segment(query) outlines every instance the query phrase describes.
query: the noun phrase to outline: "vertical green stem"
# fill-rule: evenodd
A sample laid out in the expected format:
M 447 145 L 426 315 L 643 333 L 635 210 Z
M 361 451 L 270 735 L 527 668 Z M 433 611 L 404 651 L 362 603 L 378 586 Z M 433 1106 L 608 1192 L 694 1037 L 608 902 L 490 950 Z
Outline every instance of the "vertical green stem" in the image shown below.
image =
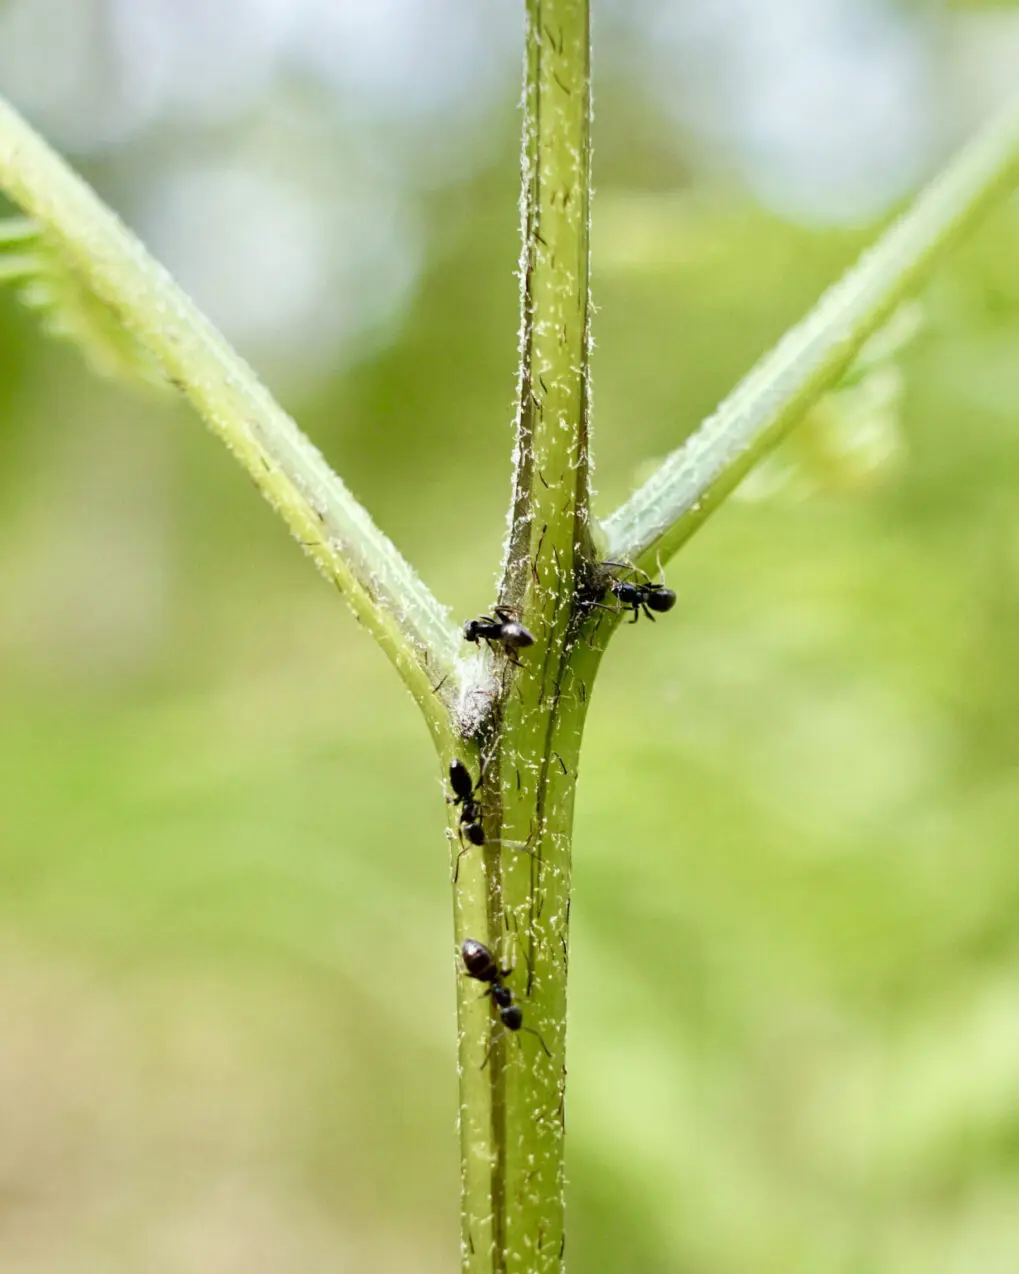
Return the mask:
M 522 181 L 521 352 L 512 519 L 499 602 L 515 609 L 536 640 L 522 655 L 520 669 L 498 655 L 501 691 L 482 727 L 472 739 L 483 765 L 486 846 L 464 857 L 456 903 L 457 938 L 478 937 L 513 971 L 507 980 L 523 1010 L 524 1030 L 505 1033 L 490 998 L 478 998 L 478 984 L 462 977 L 459 997 L 463 1179 L 463 1268 L 471 1274 L 548 1274 L 563 1269 L 566 985 L 572 822 L 581 732 L 598 653 L 576 643 L 575 586 L 590 564 L 588 423 L 590 142 L 589 0 L 527 0 Z
M 589 549 L 588 520 L 589 490 L 588 407 L 589 381 L 590 71 L 589 13 L 587 0 L 528 0 L 527 9 L 522 177 L 521 340 L 513 517 L 503 585 L 503 602 L 523 607 L 531 620 L 555 621 L 557 611 L 569 612 L 570 593 L 556 585 L 571 573 L 572 557 Z M 569 537 L 554 534 L 569 528 Z

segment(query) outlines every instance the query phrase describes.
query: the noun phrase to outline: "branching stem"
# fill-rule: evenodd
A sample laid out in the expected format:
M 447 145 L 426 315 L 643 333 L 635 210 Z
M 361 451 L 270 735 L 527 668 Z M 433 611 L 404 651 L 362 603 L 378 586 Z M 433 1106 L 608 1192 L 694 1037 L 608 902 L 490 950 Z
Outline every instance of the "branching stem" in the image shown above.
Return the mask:
M 421 707 L 445 766 L 455 757 L 469 768 L 485 842 L 461 852 L 458 808 L 450 806 L 450 864 L 460 864 L 453 897 L 456 939 L 477 938 L 494 952 L 523 1014 L 526 1031 L 504 1031 L 493 1000 L 458 968 L 463 1268 L 468 1274 L 561 1274 L 564 1262 L 565 1037 L 573 809 L 584 720 L 604 644 L 619 618 L 596 608 L 600 590 L 589 522 L 589 368 L 590 52 L 588 0 L 526 0 L 521 283 L 521 341 L 514 483 L 507 553 L 498 597 L 536 637 L 516 664 L 500 652 L 459 659 L 461 636 L 431 593 L 251 371 L 121 223 L 14 112 L 0 101 L 0 186 L 43 230 L 68 270 L 121 321 L 225 443 L 388 654 Z M 841 374 L 866 339 L 927 276 L 948 247 L 1014 183 L 1019 165 L 1019 106 L 978 137 L 867 255 L 759 365 L 701 428 L 606 524 L 609 558 L 653 568 L 674 553 L 755 463 Z

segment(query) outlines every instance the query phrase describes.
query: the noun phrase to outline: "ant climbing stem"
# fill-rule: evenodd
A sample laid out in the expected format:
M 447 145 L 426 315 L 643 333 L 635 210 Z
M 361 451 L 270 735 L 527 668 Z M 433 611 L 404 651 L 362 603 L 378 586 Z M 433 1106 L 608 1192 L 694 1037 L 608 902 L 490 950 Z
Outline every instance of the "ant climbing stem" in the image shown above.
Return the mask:
M 535 640 L 533 634 L 519 622 L 515 610 L 509 607 L 498 606 L 494 608 L 495 618 L 486 614 L 466 621 L 463 628 L 464 640 L 479 645 L 483 639 L 491 649 L 496 645 L 500 646 L 512 664 L 522 667 L 516 652 L 533 645 Z
M 467 975 L 481 982 L 488 984 L 484 994 L 490 996 L 498 1016 L 506 1031 L 515 1033 L 524 1030 L 536 1037 L 548 1058 L 552 1055 L 539 1032 L 523 1023 L 523 1010 L 505 981 L 512 973 L 512 968 L 501 969 L 489 948 L 476 939 L 466 938 L 461 946 L 461 956 Z M 487 1065 L 499 1036 L 495 1035 L 489 1045 L 481 1069 Z
M 482 819 L 484 813 L 475 795 L 482 785 L 483 774 L 479 774 L 477 782 L 473 781 L 467 767 L 460 759 L 454 759 L 449 765 L 449 777 L 454 796 L 447 798 L 448 803 L 460 807 L 458 830 L 461 847 L 456 860 L 454 875 L 454 884 L 458 880 L 460 860 L 470 847 L 485 845 L 485 837 Z M 465 835 L 469 843 L 464 842 Z
M 637 623 L 641 610 L 652 623 L 655 617 L 651 612 L 666 613 L 674 607 L 677 599 L 675 592 L 661 583 L 654 583 L 646 572 L 625 563 L 606 561 L 602 566 L 629 571 L 633 575 L 642 576 L 644 583 L 637 583 L 632 580 L 609 579 L 608 587 L 620 604 L 621 609 L 630 608 L 634 614 L 631 623 Z
M 447 797 L 447 803 L 461 807 L 458 824 L 458 833 L 461 847 L 456 858 L 453 877 L 454 885 L 458 882 L 461 859 L 471 848 L 484 846 L 488 842 L 483 827 L 483 808 L 477 796 L 483 781 L 483 769 L 476 783 L 472 778 L 469 770 L 462 760 L 455 758 L 449 765 L 449 780 L 454 795 Z M 509 849 L 532 853 L 533 829 L 526 842 L 496 840 L 494 843 Z
M 626 563 L 608 560 L 599 564 L 607 572 L 589 591 L 582 595 L 579 604 L 580 611 L 585 613 L 595 609 L 604 610 L 618 615 L 625 610 L 632 611 L 631 623 L 637 623 L 642 612 L 650 621 L 655 622 L 654 611 L 661 615 L 671 610 L 676 604 L 676 593 L 661 583 L 654 583 L 645 571 Z M 610 573 L 614 570 L 621 570 L 641 579 L 619 579 Z M 610 591 L 619 605 L 615 607 L 606 605 L 600 600 Z

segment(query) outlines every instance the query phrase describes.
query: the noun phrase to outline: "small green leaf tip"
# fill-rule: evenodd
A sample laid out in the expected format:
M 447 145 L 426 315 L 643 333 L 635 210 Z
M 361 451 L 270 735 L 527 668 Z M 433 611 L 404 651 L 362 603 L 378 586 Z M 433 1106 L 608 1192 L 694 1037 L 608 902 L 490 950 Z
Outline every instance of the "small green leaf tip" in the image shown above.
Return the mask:
M 108 378 L 163 389 L 169 385 L 153 358 L 138 344 L 119 319 L 114 310 L 86 287 L 77 273 L 65 263 L 55 245 L 35 222 L 23 216 L 0 220 L 0 284 L 9 283 L 21 302 L 38 316 L 44 331 L 53 336 L 76 344 L 94 371 Z

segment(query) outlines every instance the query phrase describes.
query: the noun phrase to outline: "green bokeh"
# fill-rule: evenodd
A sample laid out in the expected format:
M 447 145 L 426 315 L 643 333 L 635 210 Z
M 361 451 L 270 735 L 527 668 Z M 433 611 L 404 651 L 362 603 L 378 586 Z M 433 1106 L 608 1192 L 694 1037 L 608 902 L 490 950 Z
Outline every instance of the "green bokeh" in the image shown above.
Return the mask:
M 1004 208 L 927 291 L 925 328 L 903 357 L 902 460 L 857 489 L 728 506 L 668 569 L 681 604 L 664 620 L 619 631 L 593 703 L 579 791 L 570 1032 L 569 1260 L 574 1273 L 963 1274 L 1019 1269 L 1019 950 L 1014 934 L 1019 813 L 1019 217 Z M 0 1267 L 24 1274 L 451 1270 L 455 1265 L 457 1171 L 452 949 L 441 779 L 424 729 L 388 667 L 217 446 L 182 406 L 158 405 L 90 380 L 71 352 L 41 343 L 11 302 L 0 311 L 0 945 Z M 508 140 L 485 174 L 431 196 L 432 255 L 410 312 L 385 346 L 341 375 L 288 390 L 287 404 L 456 615 L 489 606 L 504 526 L 516 323 L 513 143 Z M 607 137 L 595 229 L 597 482 L 603 511 L 625 495 L 648 460 L 674 447 L 869 237 L 806 232 L 658 167 L 656 193 Z

